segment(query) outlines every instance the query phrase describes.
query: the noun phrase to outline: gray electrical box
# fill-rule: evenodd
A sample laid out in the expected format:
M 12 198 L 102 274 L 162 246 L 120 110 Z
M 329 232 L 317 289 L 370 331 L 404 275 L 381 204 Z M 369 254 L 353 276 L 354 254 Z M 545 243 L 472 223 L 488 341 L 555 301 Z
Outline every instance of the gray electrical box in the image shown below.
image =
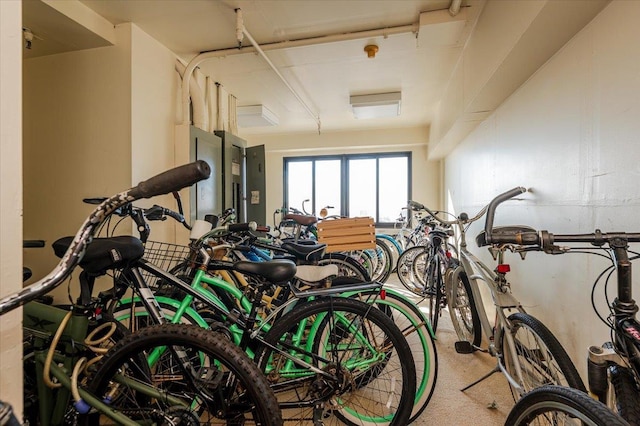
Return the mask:
M 222 139 L 214 134 L 204 131 L 191 125 L 190 134 L 190 155 L 191 161 L 199 160 L 203 160 L 207 162 L 211 168 L 211 176 L 206 180 L 198 182 L 191 190 L 190 203 L 190 223 L 194 223 L 195 219 L 204 219 L 205 215 L 210 214 L 219 215 L 223 210 L 223 148 Z

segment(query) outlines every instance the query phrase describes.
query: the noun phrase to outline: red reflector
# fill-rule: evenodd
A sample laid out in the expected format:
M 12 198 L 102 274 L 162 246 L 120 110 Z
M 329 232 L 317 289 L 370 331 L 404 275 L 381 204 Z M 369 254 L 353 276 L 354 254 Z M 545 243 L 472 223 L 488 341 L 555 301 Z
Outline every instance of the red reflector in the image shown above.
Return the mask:
M 500 273 L 506 273 L 510 271 L 510 265 L 508 264 L 501 264 L 497 265 L 497 272 Z
M 384 289 L 380 291 L 380 299 L 385 300 L 386 296 L 386 289 L 385 291 Z
M 446 252 L 446 256 L 447 258 L 451 258 L 452 256 L 451 252 L 447 250 Z

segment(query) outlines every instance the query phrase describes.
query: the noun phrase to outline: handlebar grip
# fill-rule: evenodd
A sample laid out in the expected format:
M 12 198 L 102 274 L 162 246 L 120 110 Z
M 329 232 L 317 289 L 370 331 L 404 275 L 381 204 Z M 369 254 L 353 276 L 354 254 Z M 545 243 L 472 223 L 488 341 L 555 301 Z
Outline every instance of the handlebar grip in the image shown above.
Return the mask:
M 45 247 L 45 241 L 43 240 L 23 240 L 23 248 L 38 248 Z
M 417 210 L 421 210 L 425 209 L 425 206 L 423 204 L 413 201 L 409 200 L 408 204 L 412 209 Z
M 258 228 L 256 222 L 252 221 L 251 222 L 245 223 L 229 224 L 226 229 L 230 232 L 239 232 L 254 231 Z
M 198 161 L 171 169 L 141 182 L 136 186 L 130 189 L 128 194 L 135 199 L 147 198 L 172 192 L 192 185 L 197 182 L 209 177 L 211 172 L 210 166 L 205 161 L 199 160 Z
M 527 191 L 525 187 L 516 187 L 499 195 L 492 200 L 489 204 L 487 209 L 485 227 L 485 237 L 487 245 L 492 243 L 492 232 L 495 213 L 497 206 L 501 203 L 518 195 Z
M 271 231 L 271 230 L 270 226 L 257 226 L 256 229 L 256 231 L 260 232 L 264 232 L 266 233 Z

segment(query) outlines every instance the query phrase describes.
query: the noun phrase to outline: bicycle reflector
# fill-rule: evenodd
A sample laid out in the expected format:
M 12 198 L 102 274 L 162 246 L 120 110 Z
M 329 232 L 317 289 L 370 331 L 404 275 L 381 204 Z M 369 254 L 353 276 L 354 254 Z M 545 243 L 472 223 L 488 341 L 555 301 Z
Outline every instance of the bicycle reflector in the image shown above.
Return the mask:
M 503 274 L 509 272 L 510 272 L 510 265 L 508 264 L 498 264 L 496 270 L 497 272 Z
M 381 291 L 380 289 L 380 298 L 381 300 L 385 300 L 386 296 L 386 290 L 382 289 Z

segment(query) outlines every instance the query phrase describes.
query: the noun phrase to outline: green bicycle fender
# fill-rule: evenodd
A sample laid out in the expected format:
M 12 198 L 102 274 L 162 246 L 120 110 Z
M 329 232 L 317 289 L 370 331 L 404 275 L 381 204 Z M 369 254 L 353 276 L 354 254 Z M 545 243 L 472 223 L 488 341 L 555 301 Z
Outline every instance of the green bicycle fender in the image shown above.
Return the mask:
M 392 294 L 397 297 L 402 299 L 406 299 L 408 303 L 412 303 L 408 298 L 398 291 L 391 289 L 387 288 L 383 288 L 384 291 L 389 294 Z M 433 331 L 430 323 L 426 317 L 422 316 L 430 335 L 434 340 L 438 339 Z M 353 291 L 355 292 L 343 293 L 343 296 L 348 297 L 361 292 Z M 421 315 L 423 313 L 420 311 Z

